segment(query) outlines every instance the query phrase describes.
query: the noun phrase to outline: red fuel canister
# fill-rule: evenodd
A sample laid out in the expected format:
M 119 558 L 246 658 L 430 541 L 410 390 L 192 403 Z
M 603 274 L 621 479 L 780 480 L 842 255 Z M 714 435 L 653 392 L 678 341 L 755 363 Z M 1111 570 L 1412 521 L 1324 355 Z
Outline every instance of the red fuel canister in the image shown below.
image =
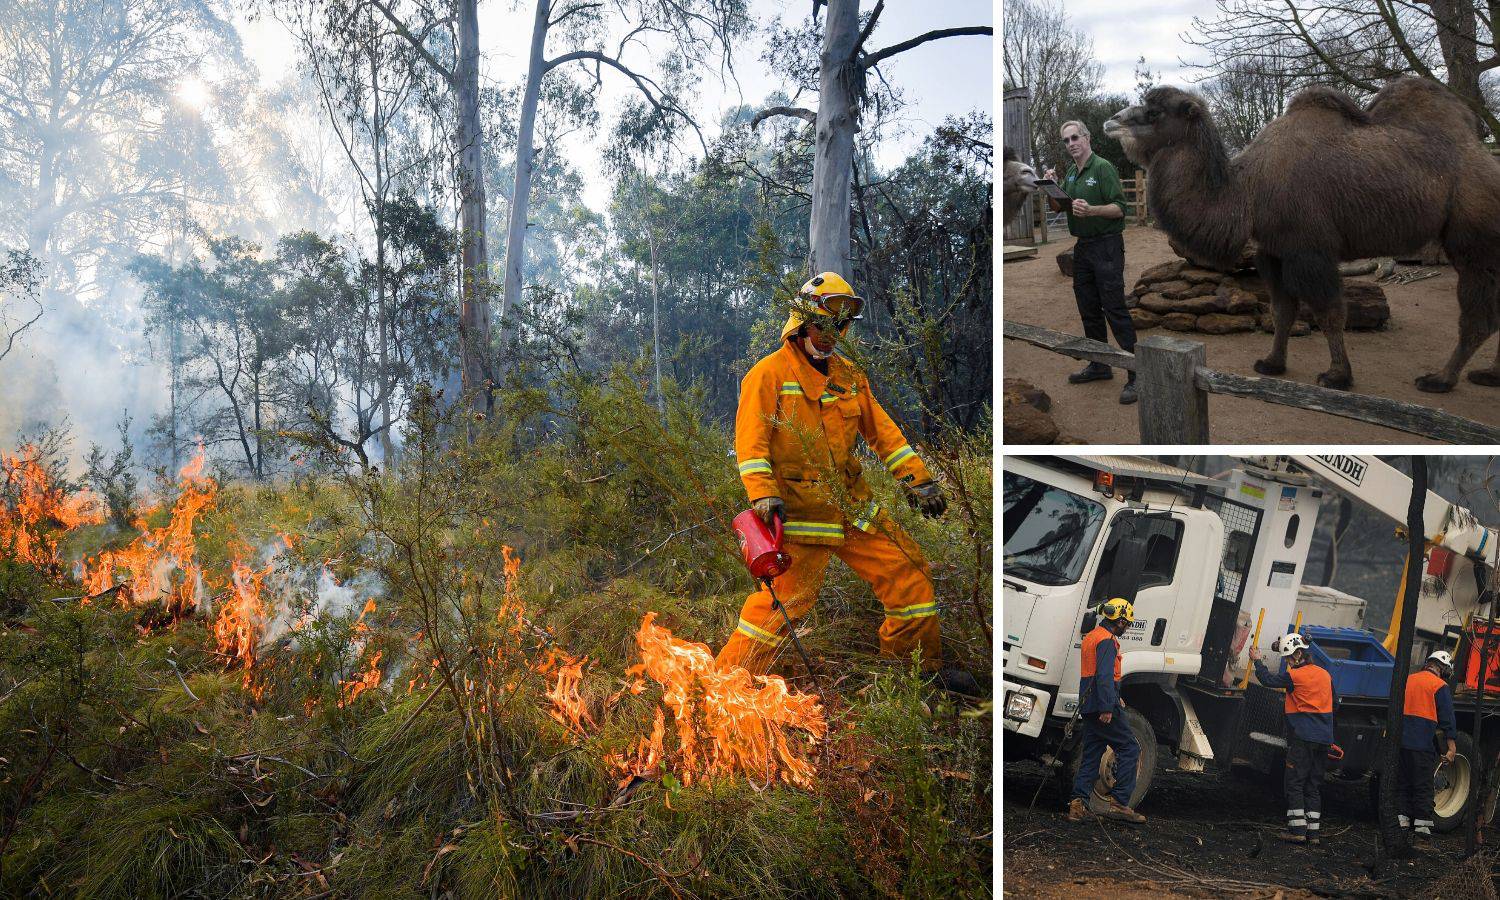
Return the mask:
M 783 530 L 780 517 L 773 517 L 775 523 L 774 530 L 766 525 L 752 509 L 738 515 L 732 522 L 746 567 L 757 580 L 768 581 L 785 572 L 791 566 L 791 556 L 782 547 Z

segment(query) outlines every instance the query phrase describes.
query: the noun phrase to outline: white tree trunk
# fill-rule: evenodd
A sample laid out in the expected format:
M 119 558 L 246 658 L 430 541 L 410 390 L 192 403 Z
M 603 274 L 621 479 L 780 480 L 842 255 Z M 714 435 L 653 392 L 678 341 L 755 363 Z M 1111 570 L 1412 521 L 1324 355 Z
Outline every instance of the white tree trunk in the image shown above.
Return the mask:
M 655 373 L 655 385 L 656 399 L 659 412 L 665 422 L 666 413 L 664 400 L 661 355 L 659 303 L 659 270 L 656 234 L 653 227 L 648 227 L 648 244 L 650 253 L 651 271 L 653 340 L 653 350 Z
M 486 199 L 483 183 L 483 140 L 479 112 L 477 0 L 459 0 L 459 54 L 456 89 L 459 109 L 459 178 L 462 236 L 460 343 L 462 366 L 462 385 L 476 412 L 488 413 L 493 402 L 491 352 L 491 321 L 485 228 Z
M 824 44 L 820 62 L 819 108 L 817 115 L 809 242 L 811 272 L 835 271 L 846 278 L 853 278 L 850 254 L 850 219 L 851 177 L 859 98 L 855 95 L 857 80 L 860 76 L 854 56 L 859 28 L 859 0 L 827 0 Z
M 529 200 L 532 183 L 534 158 L 534 131 L 541 83 L 547 72 L 545 47 L 552 4 L 550 0 L 537 0 L 525 89 L 518 124 L 514 187 L 508 219 L 504 283 L 501 316 L 503 345 L 508 347 L 516 334 L 515 310 L 520 302 L 523 280 L 524 249 L 529 211 Z

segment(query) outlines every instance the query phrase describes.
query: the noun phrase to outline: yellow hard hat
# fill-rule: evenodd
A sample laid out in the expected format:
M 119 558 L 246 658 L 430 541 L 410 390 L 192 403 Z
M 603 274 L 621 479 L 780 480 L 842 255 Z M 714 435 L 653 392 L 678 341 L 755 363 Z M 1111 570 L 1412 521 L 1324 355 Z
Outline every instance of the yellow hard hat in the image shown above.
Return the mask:
M 798 292 L 797 301 L 782 330 L 781 339 L 785 340 L 799 329 L 807 320 L 808 311 L 817 316 L 826 316 L 834 321 L 841 332 L 853 321 L 861 318 L 864 300 L 855 293 L 851 285 L 839 273 L 825 272 L 808 279 Z
M 1133 607 L 1130 602 L 1122 598 L 1113 598 L 1102 604 L 1099 611 L 1100 616 L 1106 620 L 1115 621 L 1123 618 L 1127 622 L 1133 622 Z

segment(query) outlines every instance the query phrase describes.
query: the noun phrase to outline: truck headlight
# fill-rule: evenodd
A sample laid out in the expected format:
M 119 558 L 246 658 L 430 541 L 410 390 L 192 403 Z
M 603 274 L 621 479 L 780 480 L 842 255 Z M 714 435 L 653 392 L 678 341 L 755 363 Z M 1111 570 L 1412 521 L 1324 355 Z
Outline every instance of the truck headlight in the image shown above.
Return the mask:
M 1007 697 L 1004 716 L 1008 719 L 1024 722 L 1030 719 L 1034 710 L 1035 700 L 1034 695 L 1017 692 L 1011 692 Z

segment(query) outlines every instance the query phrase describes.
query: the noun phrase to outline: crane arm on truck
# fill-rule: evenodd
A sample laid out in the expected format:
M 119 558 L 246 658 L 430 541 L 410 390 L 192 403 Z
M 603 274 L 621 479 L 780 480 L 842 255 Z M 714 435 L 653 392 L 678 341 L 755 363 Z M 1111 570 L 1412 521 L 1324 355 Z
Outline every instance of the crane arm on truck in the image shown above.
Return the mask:
M 1323 482 L 1367 508 L 1404 526 L 1413 484 L 1408 476 L 1374 456 L 1334 454 L 1330 455 L 1295 455 L 1268 457 L 1241 457 L 1248 464 L 1271 472 L 1316 475 Z M 1486 582 L 1492 576 L 1500 549 L 1500 533 L 1481 524 L 1472 512 L 1429 490 L 1426 494 L 1423 512 L 1424 538 L 1429 546 L 1443 548 L 1480 566 Z M 1405 580 L 1411 573 L 1404 571 L 1384 644 L 1389 652 L 1395 652 L 1403 604 Z M 1483 591 L 1477 591 L 1467 603 L 1450 593 L 1446 596 L 1454 603 L 1453 612 L 1461 616 L 1478 612 L 1484 597 Z
M 1370 509 L 1400 524 L 1404 524 L 1412 488 L 1411 479 L 1395 468 L 1370 455 L 1290 455 L 1271 457 L 1241 457 L 1247 463 L 1272 471 L 1291 472 L 1300 471 L 1319 476 L 1327 484 Z M 1500 551 L 1500 535 L 1481 524 L 1472 512 L 1429 490 L 1426 495 L 1423 520 L 1428 542 L 1494 568 Z

